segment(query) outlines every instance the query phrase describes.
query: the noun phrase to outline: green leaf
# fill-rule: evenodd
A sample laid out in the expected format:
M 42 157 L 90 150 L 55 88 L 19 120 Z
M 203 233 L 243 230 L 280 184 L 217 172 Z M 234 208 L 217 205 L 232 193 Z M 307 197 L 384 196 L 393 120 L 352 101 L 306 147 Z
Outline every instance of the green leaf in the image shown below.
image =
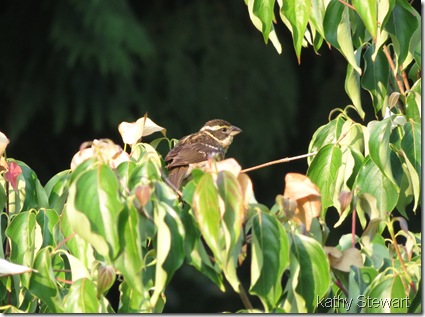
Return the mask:
M 259 31 L 263 33 L 264 38 L 266 38 L 270 39 L 275 48 L 279 54 L 283 51 L 282 50 L 281 44 L 278 39 L 272 23 L 271 23 L 266 20 L 268 12 L 266 9 L 266 12 L 262 12 L 262 17 L 266 23 L 267 25 L 263 27 L 263 24 L 262 20 L 254 14 L 254 4 L 256 0 L 244 0 L 247 5 L 250 18 L 253 24 Z M 268 34 L 264 34 L 263 32 L 263 28 L 266 30 L 270 27 L 270 31 Z M 270 10 L 269 6 L 267 6 L 267 9 Z M 266 1 L 268 0 L 263 0 Z
M 42 244 L 42 236 L 40 228 L 36 222 L 36 216 L 33 212 L 28 211 L 22 212 L 13 217 L 10 225 L 6 228 L 5 233 L 10 240 L 10 261 L 14 263 L 30 267 L 32 267 L 34 258 L 36 253 L 40 248 Z M 21 277 L 24 286 L 28 286 L 29 278 L 28 274 Z
M 376 199 L 376 204 L 382 218 L 386 218 L 388 212 L 391 212 L 397 204 L 398 195 L 397 186 L 384 175 L 373 161 L 368 157 L 367 157 L 357 176 L 355 183 L 359 195 L 369 194 Z
M 361 80 L 361 86 L 365 89 L 370 93 L 375 111 L 375 115 L 381 110 L 383 113 L 387 110 L 384 106 L 388 98 L 387 94 L 389 82 L 390 75 L 391 73 L 389 64 L 387 59 L 383 51 L 379 51 L 376 55 L 375 60 L 372 60 L 372 55 L 374 50 L 374 46 L 369 46 L 363 55 L 365 65 L 365 69 L 364 74 Z
M 66 208 L 66 213 L 68 213 L 68 219 L 74 231 L 85 240 L 91 243 L 96 250 L 100 254 L 105 257 L 115 258 L 120 250 L 117 225 L 119 215 L 123 208 L 119 195 L 119 184 L 115 174 L 109 166 L 105 165 L 101 165 L 85 171 L 70 185 L 68 202 Z
M 422 154 L 421 147 L 421 124 L 411 121 L 404 124 L 403 129 L 404 131 L 404 135 L 401 142 L 401 147 L 406 155 L 410 162 L 413 166 L 420 178 L 421 178 L 421 152 Z
M 370 135 L 368 143 L 370 157 L 376 165 L 386 177 L 394 183 L 395 183 L 392 171 L 391 160 L 390 135 L 391 135 L 392 125 L 391 118 L 388 118 L 381 121 L 373 121 L 368 124 L 368 130 L 370 131 Z
M 225 288 L 223 282 L 223 278 L 220 270 L 217 264 L 213 264 L 208 253 L 207 252 L 204 245 L 201 240 L 201 235 L 192 212 L 188 205 L 180 213 L 185 232 L 185 243 L 184 243 L 186 258 L 186 263 L 193 266 L 200 272 L 206 276 L 224 292 Z M 193 184 L 191 180 L 185 187 L 183 191 L 183 197 L 188 189 L 188 185 Z M 196 186 L 195 185 L 191 191 L 193 195 Z
M 66 240 L 65 244 L 71 254 L 81 261 L 85 267 L 90 268 L 95 259 L 93 247 L 86 241 L 79 236 L 75 234 L 72 228 L 68 218 L 68 213 L 64 212 L 61 216 L 60 225 L 63 235 Z
M 37 254 L 34 261 L 33 268 L 36 272 L 32 272 L 30 276 L 29 288 L 30 292 L 48 306 L 50 312 L 59 313 L 63 312 L 63 307 L 62 302 L 59 291 L 56 281 L 52 266 L 52 259 L 50 253 L 49 246 L 40 250 Z
M 348 298 L 353 299 L 349 310 L 344 311 L 351 313 L 360 313 L 359 301 L 362 301 L 364 298 L 364 293 L 367 288 L 375 278 L 379 274 L 374 268 L 368 267 L 359 268 L 355 266 L 351 266 L 351 269 L 349 273 L 349 277 L 348 290 L 349 294 Z
M 52 177 L 44 187 L 48 200 L 49 207 L 55 210 L 61 214 L 67 198 L 68 192 L 68 187 L 69 185 L 68 180 L 70 176 L 69 170 L 65 170 Z
M 97 291 L 96 287 L 91 280 L 87 278 L 83 278 L 73 282 L 66 297 L 64 301 L 64 312 L 69 313 L 99 313 L 99 303 L 97 297 Z
M 156 253 L 157 261 L 155 275 L 155 284 L 154 291 L 151 298 L 151 303 L 154 308 L 157 304 L 161 294 L 177 269 L 182 265 L 184 258 L 184 232 L 183 225 L 179 217 L 173 208 L 159 200 L 155 207 L 155 212 L 154 221 L 158 229 L 156 248 Z
M 123 276 L 126 282 L 133 293 L 138 293 L 141 297 L 143 293 L 142 276 L 142 271 L 144 264 L 142 250 L 142 241 L 140 229 L 140 218 L 137 211 L 134 207 L 129 207 L 125 206 L 119 217 L 118 225 L 120 242 L 122 245 L 123 250 L 113 263 Z
M 240 236 L 244 217 L 244 202 L 240 186 L 238 181 L 234 175 L 228 171 L 222 171 L 218 173 L 217 183 L 219 194 L 224 202 L 223 227 L 226 249 L 226 253 L 230 254 L 235 246 Z
M 374 282 L 366 296 L 361 297 L 363 298 L 358 303 L 359 307 L 362 308 L 362 312 L 371 313 L 407 313 L 410 301 L 405 291 L 400 275 L 396 274 L 392 274 Z
M 311 0 L 286 0 L 282 2 L 281 13 L 284 15 L 291 25 L 290 30 L 292 34 L 294 46 L 297 58 L 299 64 L 301 61 L 301 51 L 303 43 L 304 37 L 309 19 L 312 3 L 311 5 Z
M 49 246 L 47 245 L 53 246 L 57 246 L 57 239 L 60 238 L 57 225 L 60 219 L 58 215 L 55 210 L 51 209 L 40 209 L 37 214 L 36 218 L 37 222 L 40 226 L 43 238 L 43 243 L 42 247 Z
M 410 90 L 407 95 L 406 108 L 406 115 L 407 119 L 411 119 L 419 123 L 421 122 L 421 92 L 422 94 L 421 85 L 421 79 L 420 79 L 415 82 L 415 83 Z
M 285 231 L 280 223 L 273 216 L 261 212 L 253 217 L 252 222 L 252 241 L 251 245 L 252 249 L 251 276 L 251 280 L 250 293 L 259 296 L 266 311 L 270 311 L 276 307 L 282 295 L 282 277 L 285 270 L 289 264 L 289 242 Z
M 377 23 L 377 0 L 353 0 L 352 4 L 361 18 L 368 31 L 372 36 L 373 40 L 376 40 L 378 26 Z
M 193 201 L 193 208 L 200 230 L 205 241 L 213 253 L 219 263 L 223 263 L 224 259 L 221 252 L 224 248 L 224 240 L 221 231 L 221 217 L 218 192 L 216 188 L 211 174 L 206 173 L 201 178 L 195 190 Z
M 335 143 L 340 136 L 344 125 L 346 124 L 346 120 L 342 116 L 338 116 L 338 117 L 327 123 L 327 124 L 320 127 L 316 130 L 310 142 L 309 147 L 309 153 L 312 153 L 318 151 L 323 147 L 331 143 Z M 308 160 L 309 166 L 313 158 L 309 157 L 309 162 Z
M 332 144 L 328 144 L 319 150 L 308 169 L 307 174 L 311 181 L 319 187 L 321 196 L 322 208 L 322 218 L 324 218 L 325 212 L 328 207 L 333 205 L 333 200 L 335 188 L 335 184 L 342 161 L 342 152 L 340 148 Z
M 318 0 L 311 0 L 311 2 L 312 8 L 311 6 L 310 20 L 314 27 L 324 39 L 325 36 L 323 25 L 323 22 L 326 8 L 325 5 L 324 1 Z
M 298 307 L 298 311 L 304 311 L 304 309 L 309 313 L 316 311 L 319 302 L 327 293 L 330 287 L 331 282 L 329 262 L 322 246 L 315 240 L 304 235 L 292 234 L 291 254 L 299 264 L 299 270 L 296 285 L 291 286 L 293 291 L 304 299 L 305 303 L 305 307 Z M 291 266 L 291 279 L 296 272 L 292 272 L 292 264 Z
M 253 7 L 253 11 L 254 15 L 258 17 L 261 21 L 262 25 L 262 29 L 261 29 L 264 39 L 265 43 L 267 43 L 272 26 L 272 21 L 274 18 L 274 14 L 273 12 L 275 0 L 254 0 Z
M 353 67 L 349 62 L 347 68 L 345 82 L 345 90 L 350 98 L 360 117 L 363 119 L 365 115 L 364 111 L 362 108 L 361 98 L 361 94 L 360 75 Z M 362 51 L 359 47 L 354 53 L 357 64 L 360 64 L 360 60 Z
M 406 0 L 396 0 L 389 20 L 385 28 L 391 36 L 395 53 L 397 57 L 397 65 L 402 66 L 409 54 L 414 53 L 409 51 L 412 47 L 411 42 L 413 35 L 420 26 L 420 20 L 419 15 Z M 417 49 L 415 45 L 413 49 Z
M 339 1 L 330 1 L 326 9 L 324 20 L 323 22 L 326 40 L 333 46 L 338 49 L 355 70 L 361 75 L 362 71 L 355 58 L 353 45 L 351 31 L 349 12 L 350 9 Z
M 124 280 L 119 286 L 120 294 L 120 302 L 118 310 L 118 313 L 122 314 L 125 313 L 148 313 L 152 312 L 150 306 L 149 301 L 146 300 L 147 296 L 134 291 L 128 284 L 128 280 Z

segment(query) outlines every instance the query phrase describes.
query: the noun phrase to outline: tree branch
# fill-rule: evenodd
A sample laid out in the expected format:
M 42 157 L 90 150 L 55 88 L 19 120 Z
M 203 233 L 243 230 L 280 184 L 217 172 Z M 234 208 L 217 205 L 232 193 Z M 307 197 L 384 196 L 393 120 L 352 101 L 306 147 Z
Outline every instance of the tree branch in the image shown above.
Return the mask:
M 240 172 L 244 172 L 244 173 L 259 169 L 269 166 L 277 164 L 284 163 L 291 161 L 308 157 L 313 156 L 317 154 L 317 152 L 312 152 L 314 153 L 310 153 L 302 155 L 291 157 L 289 157 L 273 161 L 262 164 L 252 167 L 244 169 Z

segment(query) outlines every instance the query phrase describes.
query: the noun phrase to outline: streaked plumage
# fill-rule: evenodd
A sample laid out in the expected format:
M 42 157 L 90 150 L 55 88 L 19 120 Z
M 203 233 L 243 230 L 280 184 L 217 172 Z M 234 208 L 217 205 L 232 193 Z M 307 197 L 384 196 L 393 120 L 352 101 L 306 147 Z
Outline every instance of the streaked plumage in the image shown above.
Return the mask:
M 209 157 L 213 157 L 218 160 L 224 159 L 227 150 L 233 140 L 234 136 L 242 131 L 242 130 L 226 121 L 219 119 L 207 121 L 202 128 L 197 132 L 181 138 L 175 147 L 169 151 L 165 158 L 166 166 L 169 172 L 169 180 L 176 188 L 180 187 L 182 182 L 190 173 L 193 168 L 197 167 L 202 168 L 205 164 Z

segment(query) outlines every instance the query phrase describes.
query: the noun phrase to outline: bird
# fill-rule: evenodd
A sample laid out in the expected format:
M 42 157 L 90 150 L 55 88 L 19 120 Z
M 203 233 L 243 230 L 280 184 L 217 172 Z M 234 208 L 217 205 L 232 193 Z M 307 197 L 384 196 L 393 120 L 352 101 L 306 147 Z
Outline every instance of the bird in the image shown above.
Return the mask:
M 175 146 L 169 151 L 164 160 L 168 171 L 168 179 L 175 188 L 179 189 L 182 183 L 190 174 L 194 168 L 204 168 L 209 158 L 214 158 L 218 161 L 223 160 L 228 149 L 233 140 L 234 136 L 242 132 L 242 130 L 226 121 L 221 119 L 214 119 L 206 122 L 199 131 L 186 136 L 182 137 Z

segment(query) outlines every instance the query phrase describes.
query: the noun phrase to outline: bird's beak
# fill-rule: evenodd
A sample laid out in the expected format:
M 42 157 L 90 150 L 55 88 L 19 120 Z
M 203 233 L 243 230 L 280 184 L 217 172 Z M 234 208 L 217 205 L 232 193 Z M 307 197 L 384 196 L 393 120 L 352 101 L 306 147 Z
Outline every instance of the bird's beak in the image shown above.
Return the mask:
M 242 132 L 243 131 L 239 128 L 235 126 L 234 125 L 231 129 L 230 135 L 233 136 L 234 136 Z

